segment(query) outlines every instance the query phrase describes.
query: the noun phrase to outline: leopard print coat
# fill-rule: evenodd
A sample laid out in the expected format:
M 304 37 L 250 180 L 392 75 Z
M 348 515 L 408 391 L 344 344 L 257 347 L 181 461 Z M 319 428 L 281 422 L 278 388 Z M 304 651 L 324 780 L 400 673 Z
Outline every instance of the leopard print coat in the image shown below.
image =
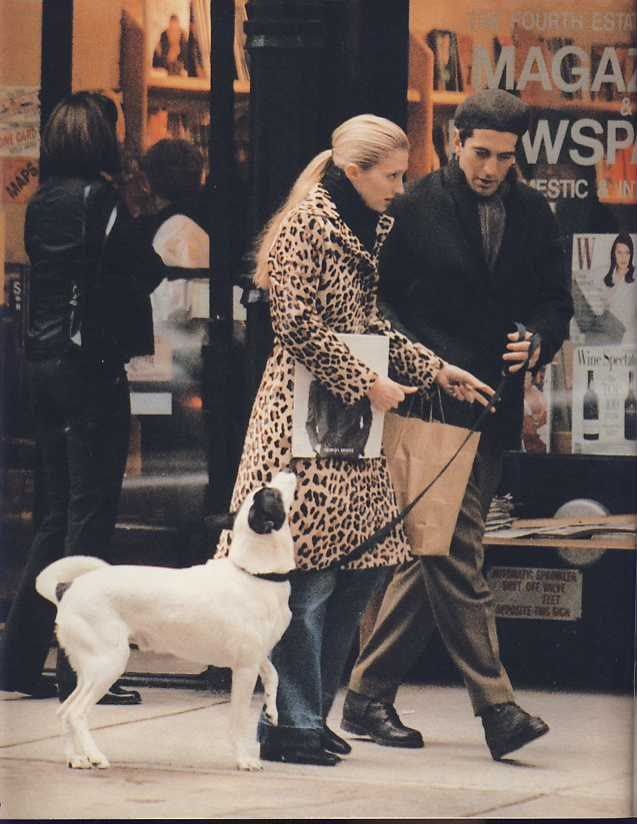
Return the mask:
M 267 483 L 279 469 L 291 463 L 292 414 L 295 358 L 304 364 L 330 391 L 348 405 L 364 398 L 377 376 L 353 355 L 335 333 L 384 334 L 390 337 L 390 367 L 403 383 L 429 389 L 443 362 L 429 350 L 398 333 L 381 316 L 377 305 L 378 255 L 394 221 L 387 215 L 380 216 L 373 253 L 368 251 L 341 218 L 327 191 L 319 183 L 286 219 L 269 255 L 270 303 L 275 340 L 252 411 L 231 504 L 234 512 L 251 489 Z M 401 525 L 360 559 L 348 565 L 345 558 L 351 550 L 391 519 L 398 511 L 385 457 L 353 461 L 318 458 L 294 459 L 299 484 L 290 518 L 298 570 L 319 570 L 337 561 L 347 568 L 363 569 L 397 564 L 411 557 L 408 543 Z M 221 534 L 217 556 L 228 552 L 230 533 Z

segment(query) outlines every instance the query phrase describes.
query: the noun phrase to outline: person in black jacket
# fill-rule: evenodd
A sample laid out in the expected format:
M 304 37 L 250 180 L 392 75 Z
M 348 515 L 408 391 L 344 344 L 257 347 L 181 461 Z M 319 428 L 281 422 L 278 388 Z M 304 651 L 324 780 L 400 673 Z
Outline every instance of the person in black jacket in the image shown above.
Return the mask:
M 515 704 L 512 686 L 500 660 L 493 599 L 483 573 L 483 534 L 485 517 L 499 482 L 504 449 L 520 447 L 525 371 L 550 362 L 566 337 L 573 308 L 556 222 L 543 196 L 517 180 L 515 157 L 518 139 L 528 128 L 528 108 L 519 99 L 502 90 L 484 90 L 467 99 L 455 112 L 455 157 L 451 164 L 420 180 L 401 203 L 381 261 L 381 296 L 398 328 L 491 385 L 498 385 L 503 367 L 510 373 L 500 406 L 483 427 L 478 453 L 460 512 L 448 557 L 429 557 L 407 563 L 396 571 L 377 610 L 364 618 L 372 628 L 355 665 L 343 711 L 343 729 L 371 736 L 377 743 L 402 747 L 423 747 L 420 731 L 403 726 L 393 706 L 397 688 L 419 657 L 436 625 L 448 651 L 464 677 L 476 715 L 481 717 L 490 751 L 495 760 L 549 731 L 543 720 L 531 716 Z M 476 420 L 472 408 L 445 398 L 446 422 L 468 427 Z M 540 346 L 529 361 L 530 333 L 539 335 Z M 515 330 L 514 321 L 522 322 L 529 331 L 523 341 Z
M 131 356 L 153 354 L 153 328 L 149 294 L 163 276 L 163 266 L 140 227 L 130 217 L 111 180 L 119 169 L 115 106 L 107 97 L 80 91 L 57 105 L 44 128 L 41 151 L 42 184 L 27 206 L 24 243 L 31 262 L 26 350 L 45 492 L 44 516 L 38 527 L 8 619 L 2 659 L 2 688 L 40 697 L 55 695 L 56 687 L 41 676 L 53 629 L 55 609 L 35 592 L 34 580 L 42 569 L 63 555 L 86 554 L 107 559 L 109 542 L 114 529 L 129 443 L 130 403 L 125 364 Z M 60 652 L 57 675 L 60 700 L 71 692 L 76 678 Z M 115 685 L 102 701 L 106 703 L 139 703 L 140 695 Z

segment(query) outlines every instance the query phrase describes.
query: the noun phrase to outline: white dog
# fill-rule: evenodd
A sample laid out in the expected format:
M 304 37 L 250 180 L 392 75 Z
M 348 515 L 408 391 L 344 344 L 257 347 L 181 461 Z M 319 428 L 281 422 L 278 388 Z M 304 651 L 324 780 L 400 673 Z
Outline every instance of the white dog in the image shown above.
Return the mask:
M 142 648 L 168 653 L 202 664 L 232 668 L 231 730 L 238 769 L 259 770 L 262 762 L 248 754 L 250 702 L 258 674 L 263 681 L 266 713 L 271 723 L 277 724 L 276 696 L 279 677 L 268 656 L 287 628 L 291 615 L 288 605 L 290 590 L 287 574 L 294 566 L 293 544 L 287 517 L 295 494 L 296 476 L 286 469 L 275 476 L 271 484 L 249 494 L 235 515 L 225 516 L 224 526 L 233 526 L 230 556 L 186 569 L 125 565 L 112 566 L 96 558 L 77 556 L 60 559 L 46 568 L 36 579 L 36 590 L 57 606 L 57 637 L 77 675 L 77 687 L 58 710 L 67 737 L 66 754 L 70 768 L 109 767 L 109 762 L 96 746 L 87 724 L 87 713 L 124 671 L 129 657 L 129 641 L 134 641 Z

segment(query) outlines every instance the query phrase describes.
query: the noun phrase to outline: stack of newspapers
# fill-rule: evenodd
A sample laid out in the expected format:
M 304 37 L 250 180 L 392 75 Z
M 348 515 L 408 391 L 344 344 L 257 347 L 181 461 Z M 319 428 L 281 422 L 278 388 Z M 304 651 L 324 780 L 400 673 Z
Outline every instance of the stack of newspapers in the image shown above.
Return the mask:
M 514 513 L 515 505 L 512 494 L 508 493 L 502 496 L 497 496 L 493 498 L 487 517 L 485 528 L 486 533 L 510 527 L 514 520 Z

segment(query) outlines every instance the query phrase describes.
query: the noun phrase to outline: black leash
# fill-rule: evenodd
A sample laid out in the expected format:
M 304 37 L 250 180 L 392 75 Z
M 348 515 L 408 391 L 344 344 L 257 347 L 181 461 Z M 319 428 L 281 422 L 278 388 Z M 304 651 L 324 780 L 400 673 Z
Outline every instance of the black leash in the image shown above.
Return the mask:
M 435 476 L 415 498 L 411 501 L 390 521 L 357 546 L 344 558 L 326 567 L 328 569 L 358 560 L 369 550 L 389 536 L 396 526 L 404 520 L 409 513 L 446 471 L 466 445 L 473 434 L 479 429 L 486 418 L 500 401 L 506 384 L 511 375 L 506 365 L 502 371 L 502 377 L 490 401 L 469 430 L 465 438 L 455 452 Z M 536 333 L 531 337 L 528 357 L 529 361 L 532 357 L 540 342 L 540 336 Z M 519 336 L 518 341 L 526 340 L 527 330 L 523 324 L 515 321 L 515 326 Z

